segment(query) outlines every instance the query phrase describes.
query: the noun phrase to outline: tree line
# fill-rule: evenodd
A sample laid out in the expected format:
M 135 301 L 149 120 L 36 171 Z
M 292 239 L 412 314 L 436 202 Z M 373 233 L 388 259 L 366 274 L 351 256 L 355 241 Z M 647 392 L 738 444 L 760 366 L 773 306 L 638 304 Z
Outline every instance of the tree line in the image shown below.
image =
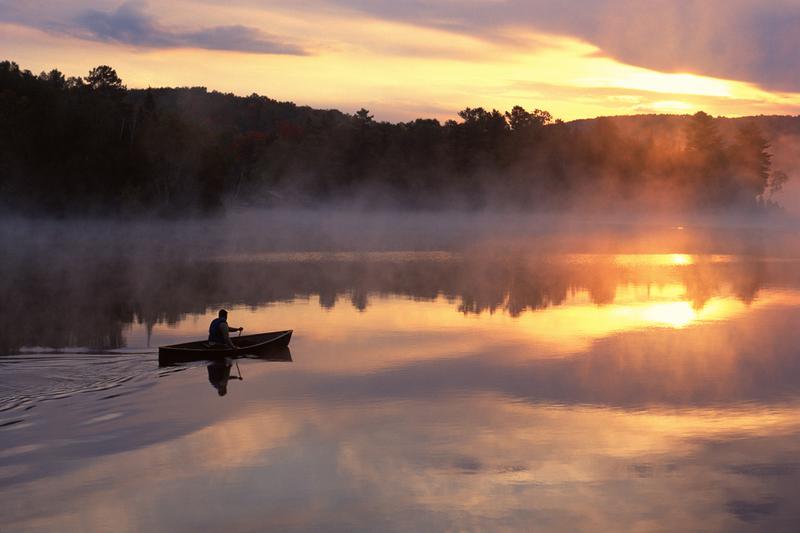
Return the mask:
M 335 110 L 318 110 L 257 95 L 243 97 L 195 88 L 127 89 L 113 68 L 99 65 L 83 77 L 65 77 L 58 69 L 36 75 L 7 60 L 0 63 L 0 196 L 7 209 L 46 214 L 190 213 L 217 210 L 227 204 L 284 205 L 359 203 L 370 206 L 553 209 L 573 207 L 611 208 L 618 206 L 677 208 L 765 207 L 788 178 L 785 173 L 772 169 L 769 140 L 755 121 L 744 121 L 730 134 L 721 132 L 718 120 L 701 111 L 672 128 L 665 117 L 653 116 L 635 131 L 608 117 L 565 124 L 543 109 L 529 111 L 518 105 L 506 112 L 469 107 L 458 113 L 459 120 L 418 119 L 401 123 L 379 122 L 364 108 L 351 115 Z

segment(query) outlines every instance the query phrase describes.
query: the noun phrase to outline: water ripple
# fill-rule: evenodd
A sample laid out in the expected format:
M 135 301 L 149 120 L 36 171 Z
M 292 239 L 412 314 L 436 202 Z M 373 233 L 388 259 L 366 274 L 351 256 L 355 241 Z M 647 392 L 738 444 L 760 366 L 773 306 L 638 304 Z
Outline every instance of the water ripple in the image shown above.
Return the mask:
M 130 352 L 94 353 L 84 352 L 70 353 L 39 352 L 3 357 L 0 361 L 0 370 L 5 378 L 0 386 L 0 413 L 6 413 L 7 418 L 0 419 L 0 429 L 23 420 L 10 414 L 15 411 L 27 411 L 42 402 L 61 400 L 80 394 L 114 391 L 114 394 L 106 394 L 103 399 L 117 397 L 128 393 L 121 386 L 154 375 L 155 361 L 153 352 Z

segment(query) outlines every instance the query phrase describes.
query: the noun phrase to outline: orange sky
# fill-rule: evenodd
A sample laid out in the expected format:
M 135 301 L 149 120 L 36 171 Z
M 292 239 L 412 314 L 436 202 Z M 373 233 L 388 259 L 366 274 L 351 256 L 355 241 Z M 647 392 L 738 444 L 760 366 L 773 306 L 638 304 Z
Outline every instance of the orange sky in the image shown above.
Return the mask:
M 486 28 L 467 17 L 471 4 L 484 8 L 489 0 L 472 0 L 453 13 L 444 11 L 437 16 L 450 17 L 440 24 L 432 7 L 424 19 L 408 8 L 399 14 L 384 5 L 385 12 L 361 2 L 315 1 L 302 8 L 281 2 L 256 3 L 239 0 L 222 5 L 215 2 L 180 0 L 169 4 L 65 1 L 46 7 L 24 7 L 0 0 L 0 46 L 4 56 L 35 72 L 57 67 L 69 75 L 81 75 L 97 64 L 112 64 L 129 87 L 166 86 L 200 86 L 240 94 L 258 93 L 280 100 L 352 112 L 364 106 L 382 120 L 405 120 L 418 117 L 451 118 L 467 105 L 508 110 L 514 105 L 545 109 L 564 120 L 605 115 L 648 113 L 692 113 L 701 109 L 715 115 L 800 114 L 800 85 L 773 89 L 772 78 L 757 79 L 759 74 L 744 73 L 737 80 L 704 73 L 700 62 L 683 70 L 648 67 L 648 61 L 660 68 L 662 57 L 624 62 L 627 53 L 613 40 L 607 50 L 598 45 L 609 39 L 584 35 L 557 21 L 548 29 L 525 23 L 501 22 Z M 497 2 L 507 11 L 514 2 Z M 642 42 L 642 47 L 659 45 Z

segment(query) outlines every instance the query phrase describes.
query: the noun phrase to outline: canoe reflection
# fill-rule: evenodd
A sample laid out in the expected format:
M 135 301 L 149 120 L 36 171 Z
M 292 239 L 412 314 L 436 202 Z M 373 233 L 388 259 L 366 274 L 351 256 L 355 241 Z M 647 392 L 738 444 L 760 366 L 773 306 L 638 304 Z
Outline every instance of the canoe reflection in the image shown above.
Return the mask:
M 223 359 L 225 360 L 215 361 L 207 365 L 208 377 L 210 383 L 217 391 L 219 396 L 223 396 L 227 394 L 227 388 L 228 382 L 231 378 L 232 360 L 228 358 Z M 241 372 L 239 375 L 234 377 L 234 379 L 242 380 Z
M 230 376 L 236 359 L 243 358 L 277 362 L 292 362 L 291 352 L 288 347 L 278 347 L 273 349 L 269 353 L 262 355 L 250 355 L 244 354 L 238 357 L 229 357 L 219 360 L 215 360 L 207 365 L 208 379 L 210 384 L 216 389 L 219 396 L 225 396 L 227 393 L 228 382 L 232 379 L 240 381 L 243 380 L 242 374 L 237 362 L 236 365 L 236 375 Z

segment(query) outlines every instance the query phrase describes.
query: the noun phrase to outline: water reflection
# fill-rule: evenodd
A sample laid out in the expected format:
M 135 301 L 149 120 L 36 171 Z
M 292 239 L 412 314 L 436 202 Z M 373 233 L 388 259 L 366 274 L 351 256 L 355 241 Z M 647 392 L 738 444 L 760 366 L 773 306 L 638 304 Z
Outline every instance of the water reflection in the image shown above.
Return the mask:
M 214 361 L 207 365 L 208 379 L 210 384 L 216 389 L 219 396 L 225 396 L 227 393 L 227 387 L 231 377 L 231 372 L 233 364 L 233 360 L 229 358 L 225 358 L 224 360 Z M 242 377 L 237 365 L 237 369 L 238 375 L 234 375 L 233 379 L 242 381 Z
M 0 507 L 4 530 L 661 530 L 792 531 L 800 519 L 793 503 L 800 474 L 800 280 L 796 261 L 755 254 L 548 253 L 526 246 L 442 252 L 189 254 L 145 261 L 129 254 L 71 263 L 63 258 L 0 263 L 2 294 L 17 313 L 32 309 L 19 332 L 8 326 L 16 315 L 1 309 L 2 343 L 6 356 L 0 358 Z M 300 354 L 291 365 L 265 364 L 252 358 L 157 368 L 157 357 L 152 347 L 206 336 L 208 323 L 222 305 L 236 310 L 237 321 L 264 330 L 295 329 L 292 351 Z M 89 353 L 42 354 L 35 346 L 89 345 Z M 269 360 L 295 360 L 288 349 Z
M 10 511 L 4 516 L 12 531 L 35 522 L 45 529 L 72 528 L 139 530 L 187 530 L 199 521 L 209 528 L 258 529 L 266 523 L 278 530 L 367 529 L 378 523 L 391 530 L 524 529 L 534 524 L 544 530 L 631 530 L 649 523 L 653 528 L 715 530 L 789 530 L 800 517 L 791 502 L 800 477 L 795 450 L 800 443 L 796 403 L 773 407 L 706 408 L 630 410 L 604 406 L 512 401 L 502 394 L 447 390 L 419 397 L 413 389 L 395 397 L 341 398 L 334 387 L 285 396 L 286 389 L 273 390 L 286 375 L 253 374 L 247 366 L 247 386 L 235 390 L 237 402 L 207 402 L 202 372 L 176 374 L 138 404 L 143 409 L 169 404 L 168 415 L 188 429 L 79 463 L 74 457 L 68 470 L 49 468 L 46 483 L 18 477 L 10 491 L 1 491 Z M 45 456 L 45 450 L 17 450 L 16 463 L 31 464 Z M 119 432 L 128 416 L 96 424 L 95 431 Z M 63 457 L 66 451 L 50 444 L 47 451 Z M 191 519 L 184 511 L 194 503 Z M 190 401 L 180 398 L 198 392 Z M 24 499 L 32 505 L 14 505 Z
M 765 287 L 800 287 L 796 263 L 755 256 L 703 256 L 679 254 L 606 255 L 540 254 L 526 248 L 476 254 L 465 252 L 258 254 L 215 258 L 183 256 L 155 261 L 139 261 L 129 255 L 87 262 L 68 257 L 20 256 L 0 264 L 0 296 L 7 303 L 0 311 L 0 353 L 14 353 L 25 347 L 59 348 L 81 346 L 99 350 L 124 348 L 128 329 L 141 325 L 149 332 L 158 324 L 178 325 L 189 315 L 203 315 L 211 308 L 221 306 L 257 308 L 270 304 L 317 297 L 320 306 L 328 310 L 345 300 L 361 312 L 367 309 L 372 298 L 393 295 L 425 301 L 452 300 L 453 309 L 465 314 L 502 313 L 515 317 L 553 307 L 570 306 L 586 301 L 601 307 L 592 317 L 573 316 L 575 322 L 602 321 L 618 325 L 609 329 L 627 329 L 645 323 L 685 326 L 699 320 L 718 318 L 737 312 L 735 300 L 747 306 L 754 302 Z
M 278 347 L 272 349 L 268 355 L 263 356 L 243 355 L 240 357 L 228 357 L 210 362 L 206 367 L 208 375 L 208 381 L 217 392 L 219 396 L 225 396 L 227 393 L 228 384 L 231 379 L 235 380 L 242 381 L 243 377 L 237 360 L 242 357 L 264 361 L 273 361 L 292 362 L 291 354 L 288 347 Z M 230 376 L 235 364 L 236 370 L 236 374 Z

